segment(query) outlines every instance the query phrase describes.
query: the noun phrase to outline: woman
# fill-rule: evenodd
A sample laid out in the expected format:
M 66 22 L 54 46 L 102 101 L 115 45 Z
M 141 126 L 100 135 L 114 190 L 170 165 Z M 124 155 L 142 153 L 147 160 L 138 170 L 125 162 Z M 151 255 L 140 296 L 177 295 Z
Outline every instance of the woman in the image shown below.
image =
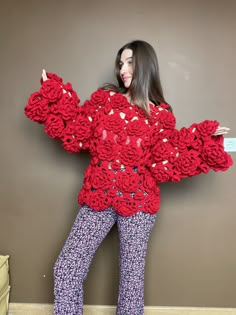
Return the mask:
M 117 222 L 120 244 L 120 275 L 117 314 L 144 315 L 144 276 L 145 258 L 148 240 L 156 219 L 156 214 L 159 209 L 160 197 L 158 183 L 169 181 L 179 182 L 183 178 L 209 172 L 210 168 L 216 171 L 226 171 L 232 164 L 232 159 L 224 150 L 222 143 L 224 134 L 228 132 L 228 128 L 220 127 L 218 122 L 208 120 L 180 130 L 175 130 L 175 119 L 170 106 L 165 102 L 159 76 L 158 63 L 155 51 L 149 44 L 143 41 L 134 41 L 122 47 L 118 52 L 115 65 L 118 86 L 107 84 L 92 94 L 90 100 L 86 101 L 82 106 L 78 106 L 79 100 L 70 83 L 65 84 L 57 75 L 43 72 L 40 91 L 32 94 L 25 109 L 26 116 L 34 121 L 45 124 L 45 132 L 52 138 L 61 140 L 64 148 L 70 152 L 78 152 L 83 149 L 88 149 L 91 154 L 91 162 L 85 172 L 84 183 L 77 199 L 81 207 L 68 238 L 54 267 L 55 289 L 54 315 L 78 315 L 83 313 L 83 284 L 93 257 L 98 247 L 113 225 Z

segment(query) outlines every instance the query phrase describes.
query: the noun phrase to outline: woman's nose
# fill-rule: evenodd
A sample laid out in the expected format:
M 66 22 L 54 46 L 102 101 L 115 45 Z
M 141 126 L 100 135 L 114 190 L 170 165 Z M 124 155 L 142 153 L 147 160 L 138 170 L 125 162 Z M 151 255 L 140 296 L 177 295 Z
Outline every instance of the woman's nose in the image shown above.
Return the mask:
M 127 66 L 124 64 L 123 64 L 120 71 L 121 74 L 125 74 L 127 71 Z

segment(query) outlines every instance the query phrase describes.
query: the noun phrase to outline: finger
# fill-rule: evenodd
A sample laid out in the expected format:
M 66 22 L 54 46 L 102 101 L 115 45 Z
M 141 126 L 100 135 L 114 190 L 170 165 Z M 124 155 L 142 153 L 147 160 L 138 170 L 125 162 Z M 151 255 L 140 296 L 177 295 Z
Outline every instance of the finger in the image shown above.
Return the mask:
M 230 128 L 226 127 L 218 127 L 217 130 L 230 130 Z
M 229 133 L 226 131 L 224 132 L 220 132 L 213 134 L 213 136 L 224 135 Z
M 229 132 L 229 129 L 223 129 L 218 132 L 227 133 Z
M 46 81 L 47 79 L 47 75 L 45 69 L 43 69 L 42 74 L 43 81 Z

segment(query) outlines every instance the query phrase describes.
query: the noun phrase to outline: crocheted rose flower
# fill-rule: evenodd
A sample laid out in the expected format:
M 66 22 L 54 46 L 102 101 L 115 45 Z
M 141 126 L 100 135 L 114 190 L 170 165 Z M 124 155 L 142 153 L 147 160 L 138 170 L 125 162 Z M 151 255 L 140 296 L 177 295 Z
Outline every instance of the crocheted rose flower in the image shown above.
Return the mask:
M 55 102 L 61 98 L 62 94 L 62 90 L 61 86 L 58 82 L 51 80 L 46 80 L 48 81 L 44 81 L 40 89 L 40 92 L 44 98 L 45 98 L 50 102 Z
M 69 83 L 66 84 L 62 87 L 68 92 L 63 94 L 68 94 L 70 96 L 71 100 L 71 102 L 72 102 L 77 106 L 79 105 L 80 101 L 80 99 L 77 94 L 72 88 L 71 86 L 71 90 L 69 87 L 68 89 L 68 84 L 72 85 Z
M 206 173 L 208 173 L 210 169 L 210 166 L 203 162 L 201 162 L 198 168 L 199 168 L 201 172 Z
M 157 122 L 157 124 L 151 126 L 150 129 L 150 136 L 151 138 L 155 138 L 159 133 L 161 128 L 162 128 L 161 124 Z
M 193 126 L 195 126 L 198 132 L 200 137 L 205 138 L 211 136 L 216 130 L 219 125 L 218 121 L 206 120 L 198 124 L 194 124 Z
M 99 211 L 104 210 L 110 206 L 111 204 L 111 199 L 106 195 L 105 195 L 103 190 L 99 189 L 97 190 L 92 192 L 91 190 L 86 198 L 85 196 L 85 200 L 86 200 L 88 205 L 93 209 Z
M 76 105 L 68 94 L 63 94 L 62 98 L 61 98 L 57 104 L 53 104 L 50 108 L 50 110 L 52 114 L 61 116 L 65 121 L 71 120 L 75 119 L 76 113 Z
M 156 184 L 154 180 L 150 174 L 149 172 L 148 174 L 147 170 L 143 176 L 143 184 L 144 188 L 148 190 L 153 189 L 154 186 L 156 186 Z
M 202 156 L 203 161 L 205 161 L 213 170 L 217 171 L 221 170 L 222 171 L 227 170 L 233 163 L 232 159 L 228 153 L 224 152 L 224 148 L 222 145 L 213 143 L 207 143 L 203 148 L 201 156 Z
M 115 147 L 114 146 L 114 142 L 110 140 L 106 140 L 102 142 L 97 146 L 96 151 L 98 154 L 99 159 L 106 161 L 113 161 L 117 156 L 117 151 Z
M 86 139 L 89 140 L 90 136 L 91 138 L 91 133 L 90 122 L 88 118 L 89 117 L 84 117 L 80 115 L 78 115 L 75 120 L 74 125 L 74 134 L 76 138 L 80 141 L 82 141 Z
M 65 106 L 67 106 L 67 104 L 73 105 L 75 107 L 73 108 L 78 108 L 78 103 L 79 105 L 80 100 L 77 95 L 75 91 L 74 94 L 70 96 L 68 93 L 64 93 L 59 102 L 61 102 L 59 103 Z
M 123 95 L 116 93 L 114 95 L 110 96 L 110 100 L 111 106 L 113 109 L 118 109 L 122 110 L 128 107 L 129 105 L 129 104 L 126 97 Z
M 162 163 L 158 163 L 154 166 L 151 166 L 151 172 L 153 175 L 157 183 L 159 183 L 166 182 L 170 180 L 173 174 L 172 167 L 173 166 L 169 164 L 171 163 L 166 163 L 165 165 Z M 175 180 L 178 181 L 180 181 L 180 177 L 179 180 Z
M 34 92 L 36 93 L 32 93 L 24 110 L 25 110 L 25 114 L 28 118 L 41 124 L 44 123 L 47 117 L 50 112 L 48 107 L 48 103 L 47 100 L 43 99 L 42 98 L 41 94 L 38 92 Z
M 118 113 L 115 114 L 109 115 L 105 117 L 104 122 L 104 128 L 110 131 L 112 131 L 117 134 L 119 134 L 124 128 L 125 123 L 124 120 L 123 121 Z
M 169 138 L 172 144 L 177 147 L 180 152 L 187 150 L 188 147 L 191 147 L 192 144 L 195 136 L 193 132 L 192 132 L 187 128 L 184 127 L 179 130 L 181 131 L 175 130 L 174 129 L 172 133 L 171 133 Z
M 72 84 L 70 82 L 66 82 L 68 83 L 63 84 L 63 88 L 68 92 L 73 92 Z
M 173 130 L 169 135 L 169 139 L 171 144 L 180 152 L 182 152 L 188 150 L 190 147 L 191 149 L 194 143 L 196 148 L 198 144 L 197 140 L 198 140 L 193 132 L 187 128 L 184 127 L 179 130 Z
M 170 112 L 166 110 L 161 110 L 157 116 L 157 121 L 161 123 L 164 129 L 173 129 L 175 128 L 176 120 L 174 115 Z
M 142 158 L 142 151 L 136 145 L 129 143 L 129 145 L 127 145 L 123 146 L 121 150 L 120 155 L 121 162 L 125 165 L 135 166 L 139 164 L 139 162 Z
M 109 188 L 112 184 L 112 180 L 111 173 L 110 173 L 105 169 L 101 167 L 97 167 L 92 171 L 94 171 L 92 175 L 91 176 L 91 183 L 94 188 L 98 189 L 102 189 L 104 190 Z
M 105 106 L 103 107 L 103 111 L 105 115 L 108 115 L 112 109 L 112 107 L 110 103 L 111 102 L 106 102 Z
M 45 123 L 45 131 L 49 136 L 50 137 L 56 139 L 60 139 L 63 134 L 64 128 L 65 128 L 64 125 L 63 120 L 59 117 L 52 114 L 50 114 L 47 119 Z
M 144 167 L 149 167 L 152 162 L 152 154 L 150 150 L 150 148 L 145 148 L 144 146 L 143 151 L 143 162 L 142 164 L 146 166 Z M 143 169 L 139 167 L 139 172 L 141 175 L 140 170 L 141 170 Z
M 31 94 L 28 100 L 28 104 L 26 105 L 38 105 L 40 106 L 42 101 L 46 102 L 47 101 L 43 100 L 41 93 L 37 92 L 35 92 Z
M 130 105 L 130 107 L 128 107 L 128 108 L 124 110 L 125 116 L 125 120 L 128 120 L 129 121 L 133 119 L 134 116 L 135 118 L 136 114 L 135 107 Z
M 140 201 L 139 202 L 143 200 L 144 200 L 145 197 L 143 192 L 141 191 L 137 191 L 136 193 L 135 191 L 134 198 L 133 196 L 134 200 Z
M 94 116 L 94 114 L 96 111 L 92 105 L 91 105 L 90 101 L 86 100 L 83 105 L 78 106 L 77 109 L 77 113 L 86 117 L 90 116 L 90 117 Z
M 112 199 L 114 199 L 117 195 L 117 190 L 113 188 L 110 188 L 107 193 L 107 196 Z
M 101 137 L 102 139 L 103 133 L 103 129 L 100 125 L 98 128 L 98 126 L 94 128 L 94 133 L 93 134 L 94 138 L 100 139 Z M 95 121 L 93 125 L 94 127 L 95 123 Z
M 117 188 L 123 192 L 135 192 L 138 188 L 140 177 L 135 173 L 131 171 L 127 171 L 127 169 L 125 173 L 119 172 L 116 177 L 116 184 Z
M 132 215 L 138 212 L 138 205 L 137 201 L 129 197 L 125 199 L 121 197 L 117 197 L 113 199 L 112 204 L 113 208 L 117 210 L 118 214 L 122 216 L 127 216 Z
M 78 122 L 79 120 L 76 122 L 69 121 L 63 132 L 63 147 L 65 148 L 67 147 L 70 152 L 78 152 L 82 149 L 88 149 L 89 145 L 89 142 L 90 130 L 87 125 L 85 127 L 86 122 L 84 122 L 84 118 L 82 116 L 81 121 L 83 122 L 79 128 Z
M 69 152 L 73 153 L 78 152 L 81 150 L 81 147 L 78 142 L 72 134 L 70 134 L 64 133 L 62 139 L 62 144 L 63 148 Z
M 143 119 L 147 118 L 146 114 L 143 109 L 137 106 L 136 109 L 137 114 L 139 118 Z
M 98 108 L 100 105 L 101 107 L 104 106 L 107 102 L 107 92 L 101 89 L 100 89 L 96 91 L 91 95 L 90 105 L 94 107 L 94 108 Z
M 160 197 L 161 196 L 152 194 L 150 195 L 146 198 L 144 207 L 143 211 L 146 212 L 151 213 L 149 214 L 154 214 L 159 210 L 160 202 Z
M 123 145 L 124 145 L 127 139 L 127 134 L 126 130 L 121 130 L 117 136 L 115 136 L 115 140 L 118 144 Z
M 152 146 L 156 144 L 157 141 L 162 141 L 164 139 L 169 139 L 171 134 L 176 130 L 169 130 L 159 129 L 159 126 L 153 126 L 150 131 L 150 143 Z
M 191 145 L 192 149 L 194 149 L 196 151 L 200 151 L 203 145 L 204 141 L 203 139 L 195 136 L 195 137 Z
M 138 137 L 141 136 L 146 133 L 147 129 L 147 125 L 142 121 L 140 121 L 139 119 L 137 120 L 130 121 L 127 125 L 127 129 L 126 127 L 127 133 L 129 135 Z
M 154 162 L 158 162 L 166 160 L 168 160 L 171 153 L 174 149 L 168 142 L 169 141 L 163 142 L 165 141 L 158 141 L 155 145 L 152 150 L 152 154 L 153 160 Z
M 191 150 L 186 152 L 181 153 L 177 160 L 176 159 L 175 167 L 177 171 L 181 174 L 181 177 L 185 178 L 183 177 L 193 176 L 199 173 L 197 169 L 201 162 L 199 157 L 198 156 L 198 152 L 194 151 L 195 150 Z

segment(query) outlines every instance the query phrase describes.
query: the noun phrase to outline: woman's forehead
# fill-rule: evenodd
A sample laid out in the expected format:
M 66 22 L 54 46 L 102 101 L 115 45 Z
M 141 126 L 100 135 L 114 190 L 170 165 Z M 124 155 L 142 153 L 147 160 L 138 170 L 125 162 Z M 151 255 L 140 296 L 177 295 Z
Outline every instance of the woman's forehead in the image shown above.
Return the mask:
M 130 58 L 132 58 L 133 54 L 133 51 L 132 50 L 127 48 L 128 49 L 124 49 L 121 55 L 121 61 L 125 61 Z

